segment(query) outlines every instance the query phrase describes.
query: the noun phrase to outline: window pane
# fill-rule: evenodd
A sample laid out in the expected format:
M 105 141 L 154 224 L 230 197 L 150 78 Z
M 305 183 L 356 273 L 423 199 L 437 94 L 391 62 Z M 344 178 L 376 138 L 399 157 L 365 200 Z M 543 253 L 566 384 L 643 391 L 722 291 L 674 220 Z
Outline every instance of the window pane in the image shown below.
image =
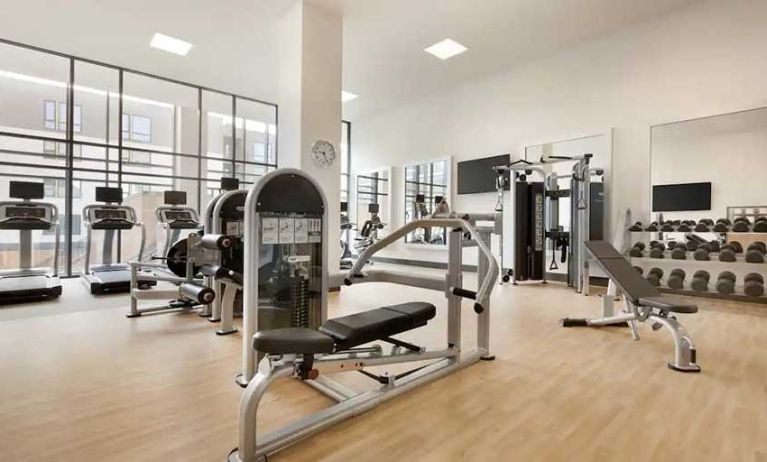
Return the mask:
M 233 153 L 231 148 L 232 132 L 232 97 L 212 92 L 203 91 L 202 96 L 203 128 L 203 157 L 222 159 L 232 159 Z
M 74 108 L 74 121 L 73 128 L 75 140 L 94 143 L 117 144 L 118 140 L 119 114 L 119 70 L 88 63 L 75 61 Z
M 131 126 L 128 137 L 123 142 L 124 146 L 149 148 L 159 151 L 184 153 L 194 155 L 198 155 L 198 90 L 194 88 L 127 72 L 124 72 L 124 83 L 123 112 L 131 115 Z
M 276 113 L 274 107 L 237 97 L 236 106 L 236 161 L 276 164 L 274 130 L 270 128 L 275 125 Z

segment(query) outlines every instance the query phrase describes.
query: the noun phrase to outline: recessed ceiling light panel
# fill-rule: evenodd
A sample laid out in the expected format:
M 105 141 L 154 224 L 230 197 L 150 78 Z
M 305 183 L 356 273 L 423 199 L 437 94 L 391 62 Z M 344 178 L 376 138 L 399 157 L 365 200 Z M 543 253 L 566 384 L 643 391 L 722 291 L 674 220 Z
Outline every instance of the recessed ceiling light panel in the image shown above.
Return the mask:
M 467 48 L 461 44 L 453 40 L 448 38 L 425 49 L 425 51 L 443 60 L 447 59 L 467 51 Z
M 172 53 L 183 56 L 187 55 L 192 47 L 192 44 L 183 40 L 165 35 L 160 33 L 155 33 L 150 44 L 151 47 Z
M 342 102 L 345 103 L 351 101 L 358 98 L 358 95 L 350 92 L 344 91 L 341 92 Z

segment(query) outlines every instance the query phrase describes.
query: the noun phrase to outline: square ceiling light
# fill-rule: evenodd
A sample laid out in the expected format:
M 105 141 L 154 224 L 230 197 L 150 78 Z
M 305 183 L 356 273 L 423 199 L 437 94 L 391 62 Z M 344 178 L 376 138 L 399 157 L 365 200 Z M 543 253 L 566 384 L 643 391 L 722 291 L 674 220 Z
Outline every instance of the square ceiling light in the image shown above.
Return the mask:
M 151 47 L 179 55 L 184 56 L 189 52 L 192 47 L 192 44 L 183 40 L 165 35 L 160 33 L 155 33 L 150 44 Z
M 342 103 L 345 103 L 353 100 L 358 98 L 358 95 L 350 92 L 344 91 L 342 91 L 341 94 L 342 99 Z
M 448 38 L 437 43 L 423 50 L 443 60 L 445 60 L 467 51 L 467 48 L 461 44 L 453 40 Z

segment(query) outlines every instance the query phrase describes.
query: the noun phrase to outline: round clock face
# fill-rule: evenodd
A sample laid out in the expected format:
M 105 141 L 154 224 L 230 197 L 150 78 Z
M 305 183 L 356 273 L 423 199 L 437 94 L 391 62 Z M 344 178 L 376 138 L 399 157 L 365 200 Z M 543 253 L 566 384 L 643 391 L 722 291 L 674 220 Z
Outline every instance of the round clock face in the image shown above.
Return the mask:
M 323 140 L 318 140 L 313 144 L 311 153 L 314 161 L 319 167 L 328 167 L 332 165 L 335 160 L 336 156 L 335 150 L 333 146 L 330 142 Z

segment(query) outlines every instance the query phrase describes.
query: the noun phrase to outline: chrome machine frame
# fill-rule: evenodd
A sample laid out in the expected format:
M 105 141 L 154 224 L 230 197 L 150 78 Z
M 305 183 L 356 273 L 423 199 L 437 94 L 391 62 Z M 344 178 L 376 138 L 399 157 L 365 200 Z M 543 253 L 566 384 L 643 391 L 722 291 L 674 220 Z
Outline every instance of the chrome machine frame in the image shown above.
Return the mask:
M 448 305 L 447 348 L 435 351 L 404 349 L 395 345 L 390 354 L 384 354 L 380 344 L 315 356 L 311 377 L 305 382 L 337 401 L 334 405 L 261 437 L 257 436 L 257 412 L 260 401 L 269 386 L 279 378 L 290 377 L 301 378 L 302 355 L 265 355 L 256 374 L 249 377 L 249 371 L 255 371 L 256 353 L 250 342 L 257 329 L 257 302 L 254 290 L 258 287 L 252 269 L 257 260 L 259 219 L 253 208 L 256 195 L 251 191 L 246 212 L 248 227 L 245 298 L 247 307 L 244 334 L 244 377 L 250 379 L 240 403 L 239 448 L 229 453 L 229 462 L 250 462 L 264 460 L 266 456 L 345 419 L 359 414 L 418 386 L 430 382 L 483 359 L 492 360 L 489 349 L 489 299 L 499 274 L 497 261 L 476 228 L 461 215 L 416 220 L 393 232 L 366 249 L 343 279 L 347 285 L 365 282 L 388 282 L 444 292 Z M 380 250 L 402 238 L 410 232 L 422 227 L 442 227 L 450 229 L 448 236 L 449 260 L 445 277 L 420 276 L 383 270 L 362 271 L 367 260 Z M 435 362 L 398 376 L 387 375 L 386 383 L 371 391 L 357 393 L 324 377 L 323 373 L 363 370 L 368 367 L 405 363 L 425 360 Z M 478 314 L 477 347 L 472 350 L 463 350 L 461 322 L 462 298 L 475 299 L 474 309 Z M 463 288 L 462 249 L 466 244 L 478 246 L 479 289 L 475 292 Z M 327 253 L 327 227 L 323 219 L 323 256 Z M 268 174 L 292 173 L 311 179 L 300 171 L 285 169 Z M 323 274 L 323 287 L 327 290 L 329 276 L 326 265 Z M 326 317 L 326 293 L 323 289 L 322 309 L 324 321 Z M 267 174 L 259 184 L 268 184 Z M 465 233 L 471 238 L 468 242 Z

